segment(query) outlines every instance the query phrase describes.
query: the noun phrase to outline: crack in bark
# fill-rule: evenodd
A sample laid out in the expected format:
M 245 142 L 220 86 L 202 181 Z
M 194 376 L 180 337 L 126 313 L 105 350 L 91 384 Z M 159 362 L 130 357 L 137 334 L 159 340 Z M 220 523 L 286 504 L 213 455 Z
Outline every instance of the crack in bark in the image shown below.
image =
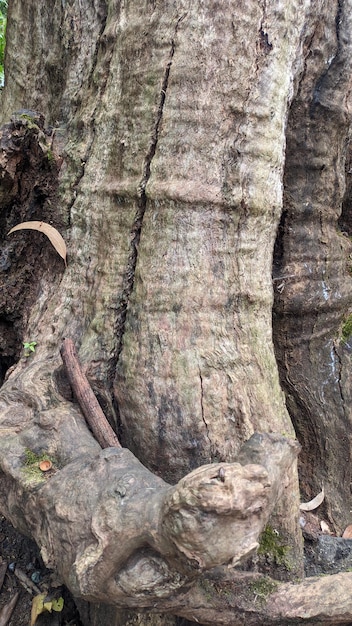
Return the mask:
M 102 81 L 99 88 L 100 96 L 96 98 L 96 103 L 89 125 L 89 132 L 91 136 L 84 154 L 81 160 L 81 164 L 78 170 L 78 172 L 71 186 L 72 192 L 71 199 L 67 207 L 68 223 L 68 227 L 71 228 L 71 210 L 76 201 L 78 193 L 79 186 L 85 174 L 85 170 L 86 164 L 89 160 L 92 150 L 96 134 L 95 123 L 96 112 L 102 96 L 105 91 L 109 75 L 109 70 L 113 51 L 111 50 L 107 65 L 108 69 L 105 73 L 105 80 Z M 98 63 L 98 55 L 102 40 L 102 36 L 106 26 L 107 18 L 107 14 L 106 12 L 101 21 L 101 25 L 94 52 L 88 79 L 88 89 L 91 85 L 93 76 Z M 81 4 L 80 7 L 80 14 L 81 12 Z
M 205 418 L 204 405 L 204 395 L 203 380 L 200 367 L 198 367 L 200 383 L 200 398 L 201 412 L 202 420 L 205 426 L 206 431 L 206 435 L 210 445 L 211 445 L 211 439 L 209 433 L 209 428 Z M 210 451 L 210 459 L 212 459 L 211 450 Z
M 259 48 L 264 55 L 268 54 L 273 50 L 273 46 L 269 39 L 268 33 L 266 31 L 265 24 L 267 16 L 267 5 L 266 0 L 264 0 L 262 9 L 263 13 L 260 25 L 259 32 L 259 41 L 258 39 Z M 258 65 L 258 58 L 257 60 L 257 67 Z
M 335 20 L 336 33 L 337 47 L 337 52 L 334 58 L 340 53 L 341 49 L 341 25 L 343 17 L 343 2 L 342 0 L 338 0 L 337 5 L 337 10 Z
M 344 398 L 343 387 L 341 378 L 342 374 L 342 361 L 335 344 L 333 341 L 333 352 L 335 356 L 336 361 L 338 365 L 338 369 L 337 371 L 338 377 L 337 382 L 341 399 L 341 403 L 344 416 L 347 420 L 348 417 L 346 413 L 345 399 Z
M 168 60 L 165 68 L 159 97 L 159 101 L 154 124 L 151 135 L 149 148 L 145 157 L 142 177 L 137 189 L 138 197 L 137 208 L 131 230 L 130 235 L 130 252 L 128 257 L 120 300 L 116 313 L 116 323 L 115 327 L 116 341 L 116 345 L 114 353 L 109 362 L 107 377 L 111 392 L 117 366 L 122 349 L 123 338 L 124 334 L 129 301 L 133 290 L 138 256 L 138 248 L 141 236 L 144 217 L 147 206 L 147 201 L 146 188 L 151 175 L 151 164 L 156 152 L 159 136 L 160 125 L 162 119 L 171 68 L 175 51 L 175 40 L 180 22 L 186 17 L 187 13 L 185 13 L 177 20 L 171 42 Z

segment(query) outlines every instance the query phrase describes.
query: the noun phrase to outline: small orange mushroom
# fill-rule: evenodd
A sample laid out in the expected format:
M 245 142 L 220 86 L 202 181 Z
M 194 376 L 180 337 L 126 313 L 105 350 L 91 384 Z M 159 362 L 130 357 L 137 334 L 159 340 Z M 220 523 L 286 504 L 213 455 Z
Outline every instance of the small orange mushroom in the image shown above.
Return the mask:
M 41 461 L 40 460 L 39 466 L 40 470 L 44 472 L 45 472 L 51 469 L 52 467 L 52 463 L 50 460 L 46 459 Z

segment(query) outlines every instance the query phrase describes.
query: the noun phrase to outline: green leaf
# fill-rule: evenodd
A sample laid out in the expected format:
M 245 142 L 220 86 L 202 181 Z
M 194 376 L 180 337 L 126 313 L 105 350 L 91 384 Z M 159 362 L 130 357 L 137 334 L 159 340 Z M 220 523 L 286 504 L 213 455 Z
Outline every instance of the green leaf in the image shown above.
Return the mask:
M 44 602 L 43 605 L 44 611 L 47 611 L 51 613 L 52 611 L 52 601 L 46 601 L 48 602 Z
M 52 601 L 52 609 L 57 612 L 61 612 L 63 609 L 64 604 L 64 600 L 63 597 L 58 597 L 60 598 L 54 599 Z
M 40 614 L 47 611 L 51 613 L 52 611 L 61 612 L 63 608 L 64 604 L 64 598 L 60 597 L 56 599 L 45 601 L 45 594 L 39 594 L 33 598 L 32 602 L 31 619 L 30 625 L 33 626 L 35 625 L 37 618 Z
M 23 346 L 26 351 L 36 352 L 35 351 L 35 347 L 37 344 L 37 342 L 33 341 L 31 342 L 23 342 Z

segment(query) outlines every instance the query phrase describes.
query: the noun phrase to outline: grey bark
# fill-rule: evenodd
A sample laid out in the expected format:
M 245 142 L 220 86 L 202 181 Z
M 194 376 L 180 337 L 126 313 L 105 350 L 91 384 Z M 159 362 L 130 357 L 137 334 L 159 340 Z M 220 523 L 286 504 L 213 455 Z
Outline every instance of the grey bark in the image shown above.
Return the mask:
M 202 463 L 234 463 L 241 446 L 255 430 L 294 435 L 294 427 L 303 447 L 300 478 L 304 498 L 312 497 L 324 482 L 327 494 L 324 515 L 338 532 L 351 520 L 349 348 L 338 339 L 350 305 L 349 240 L 335 231 L 338 224 L 349 231 L 348 169 L 345 173 L 350 127 L 351 0 L 185 2 L 13 1 L 9 8 L 6 84 L 2 94 L 2 121 L 23 107 L 43 112 L 54 159 L 52 170 L 41 152 L 19 164 L 13 152 L 13 179 L 3 196 L 1 218 L 4 233 L 23 219 L 46 219 L 61 228 L 70 249 L 67 271 L 38 239 L 17 234 L 18 247 L 3 242 L 7 257 L 0 329 L 4 371 L 12 363 L 16 366 L 1 389 L 1 465 L 4 476 L 15 481 L 11 515 L 3 489 L 0 504 L 20 529 L 29 531 L 22 506 L 27 494 L 19 479 L 23 447 L 59 454 L 62 468 L 73 460 L 99 451 L 72 400 L 57 354 L 64 335 L 75 339 L 87 375 L 112 425 L 118 430 L 123 444 L 151 471 L 172 484 Z M 287 474 L 288 486 L 271 520 L 291 549 L 292 571 L 270 573 L 287 578 L 302 574 L 302 543 L 297 519 L 299 493 L 295 464 Z M 30 360 L 19 357 L 22 340 L 37 340 L 37 351 Z M 26 129 L 31 156 L 36 151 L 35 131 Z M 14 290 L 25 280 L 25 297 Z M 31 521 L 30 532 L 39 538 L 40 532 Z

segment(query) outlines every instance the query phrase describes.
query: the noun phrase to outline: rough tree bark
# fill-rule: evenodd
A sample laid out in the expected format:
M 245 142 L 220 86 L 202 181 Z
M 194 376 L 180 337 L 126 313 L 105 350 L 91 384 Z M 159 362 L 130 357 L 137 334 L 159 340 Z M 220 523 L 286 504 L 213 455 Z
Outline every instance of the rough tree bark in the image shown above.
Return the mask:
M 165 546 L 164 535 L 149 528 L 148 506 L 143 514 L 147 535 L 117 548 L 108 564 L 104 561 L 121 527 L 114 525 L 115 493 L 130 489 L 143 465 L 148 469 L 140 482 L 163 493 L 177 493 L 183 477 L 204 464 L 217 464 L 207 477 L 216 489 L 236 485 L 237 461 L 256 463 L 243 446 L 255 431 L 284 434 L 289 443 L 296 433 L 302 447 L 300 473 L 302 497 L 309 498 L 325 484 L 324 516 L 337 533 L 351 520 L 351 402 L 349 326 L 350 297 L 350 166 L 349 151 L 352 0 L 187 1 L 49 0 L 12 0 L 9 5 L 5 87 L 2 94 L 1 177 L 2 277 L 0 336 L 2 386 L 0 394 L 0 508 L 16 527 L 36 538 L 46 559 L 78 596 L 115 604 L 120 608 L 98 608 L 86 618 L 87 624 L 166 624 L 166 613 L 215 624 L 260 623 L 282 624 L 294 619 L 331 624 L 351 621 L 351 606 L 332 602 L 341 586 L 350 584 L 350 573 L 294 585 L 275 583 L 267 602 L 258 601 L 251 585 L 261 573 L 225 575 L 223 568 L 200 579 Z M 286 482 L 270 522 L 288 549 L 289 565 L 270 568 L 272 577 L 287 581 L 303 574 L 302 540 L 298 522 L 299 487 L 295 458 L 289 453 L 252 471 L 253 490 L 269 480 L 272 492 L 248 545 L 250 552 L 277 497 L 277 471 L 285 472 Z M 75 403 L 58 353 L 64 336 L 74 338 L 85 373 L 124 448 L 101 452 Z M 115 575 L 130 558 L 134 568 L 135 548 L 146 552 L 146 562 L 158 562 L 168 596 L 148 603 L 131 592 L 119 600 Z M 16 223 L 35 219 L 47 220 L 62 231 L 69 249 L 67 269 L 38 233 L 5 235 Z M 25 450 L 54 457 L 55 471 L 46 482 L 25 480 Z M 67 538 L 67 557 L 61 567 L 55 556 L 61 550 L 62 519 L 73 534 Z M 37 341 L 36 352 L 28 359 L 21 354 L 22 341 Z M 227 562 L 235 554 L 226 541 L 226 552 L 203 568 Z M 162 618 L 127 612 L 132 606 L 163 612 Z M 42 112 L 41 118 L 13 113 L 23 108 Z M 98 501 L 104 509 L 102 526 L 93 514 Z M 275 437 L 286 452 L 295 446 Z M 152 549 L 166 559 L 161 566 Z M 87 588 L 80 577 L 87 567 Z M 146 495 L 138 488 L 141 507 Z M 95 482 L 97 490 L 82 490 Z M 185 586 L 173 596 L 173 586 Z

